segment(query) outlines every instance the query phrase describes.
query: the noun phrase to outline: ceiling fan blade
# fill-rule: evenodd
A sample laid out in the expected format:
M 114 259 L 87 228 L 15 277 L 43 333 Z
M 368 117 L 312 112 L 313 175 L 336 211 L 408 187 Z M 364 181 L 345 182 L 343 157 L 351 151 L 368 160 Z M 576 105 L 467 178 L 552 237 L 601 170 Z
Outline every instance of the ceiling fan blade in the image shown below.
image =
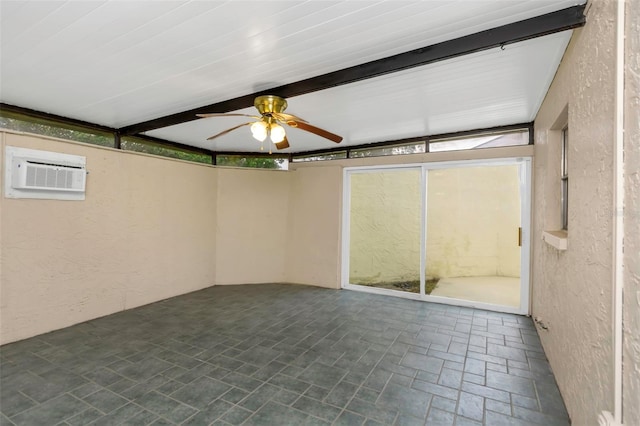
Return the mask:
M 332 133 L 317 127 L 305 122 L 300 122 L 292 120 L 285 123 L 292 127 L 307 131 L 315 134 L 322 137 L 330 140 L 336 143 L 340 143 L 343 139 L 343 137 Z
M 270 114 L 275 118 L 280 121 L 287 122 L 289 121 L 304 122 L 306 123 L 307 121 L 301 118 L 291 114 L 282 113 L 277 113 L 275 112 Z
M 275 144 L 277 149 L 279 150 L 287 148 L 290 146 L 288 140 L 285 135 L 285 137 L 282 142 L 276 143 Z
M 203 118 L 215 117 L 232 116 L 236 116 L 249 117 L 259 119 L 262 117 L 244 114 L 232 113 L 208 113 L 206 114 L 196 114 L 198 117 Z
M 244 123 L 233 127 L 223 131 L 215 135 L 208 138 L 207 139 L 207 140 L 211 140 L 226 134 L 241 127 L 253 124 L 253 122 L 247 122 L 249 123 Z

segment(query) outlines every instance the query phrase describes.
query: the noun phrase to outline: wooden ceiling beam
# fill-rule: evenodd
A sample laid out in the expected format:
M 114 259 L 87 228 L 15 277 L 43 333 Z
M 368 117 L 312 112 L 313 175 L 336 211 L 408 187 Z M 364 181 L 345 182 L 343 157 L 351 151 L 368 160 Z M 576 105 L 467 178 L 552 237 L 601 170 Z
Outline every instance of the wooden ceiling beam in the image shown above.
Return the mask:
M 578 5 L 572 7 L 457 38 L 340 70 L 227 100 L 123 127 L 118 131 L 123 135 L 133 135 L 198 119 L 197 114 L 230 112 L 253 106 L 255 97 L 268 94 L 289 98 L 330 88 L 360 81 L 473 53 L 584 26 L 586 19 L 584 13 L 585 5 Z

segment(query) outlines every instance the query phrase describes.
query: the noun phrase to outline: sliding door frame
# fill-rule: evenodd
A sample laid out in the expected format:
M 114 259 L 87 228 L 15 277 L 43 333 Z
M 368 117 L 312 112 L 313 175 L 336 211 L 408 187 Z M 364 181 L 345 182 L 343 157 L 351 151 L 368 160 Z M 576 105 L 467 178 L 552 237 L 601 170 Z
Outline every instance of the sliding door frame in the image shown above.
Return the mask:
M 341 287 L 345 289 L 431 302 L 509 313 L 526 315 L 530 314 L 529 298 L 530 294 L 530 249 L 531 207 L 531 169 L 532 157 L 510 157 L 505 158 L 435 162 L 389 165 L 347 167 L 343 168 L 343 201 L 341 266 Z M 522 234 L 520 260 L 520 307 L 515 307 L 437 296 L 425 295 L 426 267 L 426 242 L 428 237 L 426 229 L 426 225 L 428 172 L 430 170 L 464 167 L 499 166 L 502 165 L 518 165 L 519 173 L 520 203 L 520 221 L 522 229 Z M 421 170 L 421 229 L 420 252 L 420 294 L 402 291 L 358 285 L 349 283 L 350 262 L 351 178 L 352 174 L 373 173 L 386 170 Z

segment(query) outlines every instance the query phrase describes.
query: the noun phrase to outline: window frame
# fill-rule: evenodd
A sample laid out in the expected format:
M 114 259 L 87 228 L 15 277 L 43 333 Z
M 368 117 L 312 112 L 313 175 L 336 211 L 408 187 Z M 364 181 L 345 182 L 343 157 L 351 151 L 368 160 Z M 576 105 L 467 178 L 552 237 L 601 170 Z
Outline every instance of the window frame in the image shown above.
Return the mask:
M 568 154 L 569 132 L 568 126 L 564 126 L 561 131 L 561 140 L 560 149 L 561 153 L 560 158 L 560 179 L 561 211 L 561 229 L 568 232 L 568 189 L 569 191 L 568 184 L 569 177 L 568 170 Z

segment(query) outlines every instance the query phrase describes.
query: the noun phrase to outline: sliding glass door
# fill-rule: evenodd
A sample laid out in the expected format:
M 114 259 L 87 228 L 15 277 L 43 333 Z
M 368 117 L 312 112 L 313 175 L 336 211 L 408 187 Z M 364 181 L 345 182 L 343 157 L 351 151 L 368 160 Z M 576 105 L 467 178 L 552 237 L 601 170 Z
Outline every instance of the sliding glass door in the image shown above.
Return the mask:
M 420 197 L 407 196 L 420 193 L 422 172 L 421 168 L 369 170 L 350 174 L 350 201 L 349 206 L 350 228 L 348 281 L 353 284 L 371 288 L 419 294 L 420 292 L 422 205 Z
M 493 160 L 433 163 L 398 167 L 352 168 L 345 169 L 343 255 L 342 287 L 358 290 L 515 313 L 528 313 L 529 250 L 528 245 L 530 159 L 502 159 Z

